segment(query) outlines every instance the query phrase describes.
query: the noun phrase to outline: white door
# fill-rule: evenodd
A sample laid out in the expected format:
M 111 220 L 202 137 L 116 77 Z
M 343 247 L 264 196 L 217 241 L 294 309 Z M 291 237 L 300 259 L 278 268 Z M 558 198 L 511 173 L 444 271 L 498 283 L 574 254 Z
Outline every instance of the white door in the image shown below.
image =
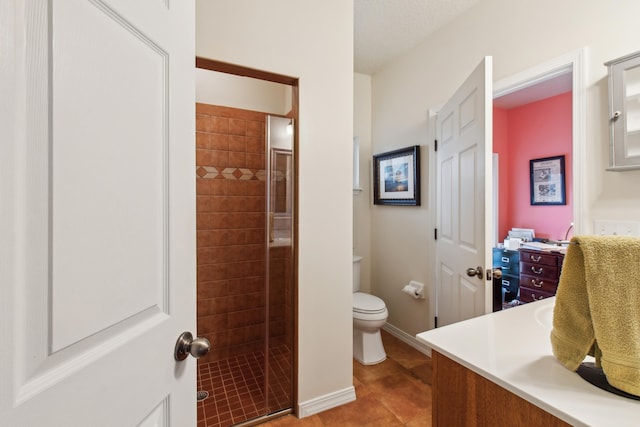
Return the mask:
M 0 0 L 0 58 L 0 97 L 0 252 L 0 426 L 30 426 L 196 426 L 195 358 L 176 363 L 173 353 L 177 337 L 186 329 L 195 333 L 195 278 L 194 5 L 192 1 L 144 0 L 72 0 L 30 1 Z
M 487 56 L 438 113 L 436 121 L 437 148 L 436 157 L 436 224 L 437 230 L 436 253 L 437 305 L 437 325 L 441 326 L 478 316 L 492 311 L 492 280 L 487 280 L 486 269 L 491 269 L 491 247 L 493 231 L 492 214 L 492 71 L 492 58 Z M 467 275 L 468 268 L 483 272 L 474 276 Z

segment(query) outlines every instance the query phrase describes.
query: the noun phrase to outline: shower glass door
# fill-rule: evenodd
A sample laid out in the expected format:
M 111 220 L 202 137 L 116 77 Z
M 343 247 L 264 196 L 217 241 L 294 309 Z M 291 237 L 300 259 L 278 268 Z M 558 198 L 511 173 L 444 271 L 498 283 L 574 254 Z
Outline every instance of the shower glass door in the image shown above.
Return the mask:
M 270 414 L 292 407 L 293 389 L 292 379 L 293 375 L 293 315 L 294 311 L 293 300 L 294 278 L 293 260 L 294 224 L 294 194 L 293 119 L 268 115 L 267 120 L 266 156 L 267 168 L 267 195 L 266 199 L 267 215 L 266 239 L 268 243 L 266 253 L 267 278 L 266 291 L 267 311 L 265 385 L 267 392 L 267 409 Z

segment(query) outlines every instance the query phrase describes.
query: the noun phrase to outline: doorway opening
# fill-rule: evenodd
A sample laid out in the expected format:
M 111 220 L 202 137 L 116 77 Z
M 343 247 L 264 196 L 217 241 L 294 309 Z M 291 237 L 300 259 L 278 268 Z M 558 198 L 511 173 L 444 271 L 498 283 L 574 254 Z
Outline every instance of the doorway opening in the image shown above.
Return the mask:
M 534 229 L 536 240 L 556 242 L 568 240 L 575 230 L 580 230 L 582 226 L 581 191 L 581 177 L 584 172 L 581 159 L 584 151 L 584 105 L 583 82 L 584 78 L 583 51 L 578 50 L 498 83 L 494 92 L 493 109 L 494 116 L 493 141 L 493 152 L 497 154 L 499 166 L 492 171 L 498 182 L 493 191 L 494 238 L 493 247 L 497 248 L 512 228 Z M 563 202 L 546 206 L 533 203 L 532 184 L 530 174 L 530 163 L 536 159 L 561 158 L 566 166 L 563 176 L 566 192 Z M 519 275 L 510 276 L 507 268 L 507 276 L 500 280 L 503 286 L 494 286 L 493 293 L 502 291 L 502 308 L 519 304 Z M 500 295 L 494 295 L 494 310 L 500 306 Z
M 537 237 L 552 240 L 564 240 L 565 232 L 573 221 L 572 174 L 572 74 L 570 69 L 567 72 L 500 97 L 494 98 L 493 107 L 493 153 L 498 155 L 498 177 L 498 190 L 494 195 L 494 214 L 497 218 L 497 225 L 494 246 L 503 241 L 509 230 L 515 227 L 534 229 Z M 529 172 L 529 160 L 564 155 L 567 166 L 565 175 L 566 185 L 565 205 L 537 207 L 531 204 Z
M 297 207 L 297 79 L 202 58 L 196 58 L 196 135 L 197 287 L 198 333 L 211 341 L 211 353 L 198 360 L 198 391 L 207 391 L 210 397 L 198 403 L 198 424 L 208 427 L 223 427 L 270 418 L 292 412 L 296 391 L 296 327 L 297 257 L 296 253 Z

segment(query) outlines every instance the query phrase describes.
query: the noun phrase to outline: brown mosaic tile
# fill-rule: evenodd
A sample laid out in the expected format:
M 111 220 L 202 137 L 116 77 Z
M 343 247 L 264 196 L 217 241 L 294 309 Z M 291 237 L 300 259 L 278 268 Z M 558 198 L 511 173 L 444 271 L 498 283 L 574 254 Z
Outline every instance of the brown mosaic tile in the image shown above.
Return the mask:
M 248 181 L 246 184 L 247 188 L 247 192 L 246 195 L 251 196 L 264 196 L 266 192 L 265 191 L 265 183 L 262 181 Z
M 265 241 L 265 231 L 264 227 L 262 228 L 255 228 L 246 230 L 245 239 L 245 244 L 254 244 L 261 243 Z
M 204 299 L 222 297 L 227 296 L 229 287 L 227 280 L 221 280 L 219 281 L 209 281 L 211 282 L 203 281 L 197 283 L 197 299 Z
M 229 197 L 221 195 L 215 195 L 210 198 L 210 207 L 209 212 L 228 212 Z M 214 192 L 216 189 L 220 189 L 216 185 L 216 181 L 212 180 L 209 186 L 210 191 Z
M 207 144 L 206 148 L 214 150 L 223 150 L 221 151 L 229 150 L 229 135 L 222 133 L 211 133 L 208 137 Z
M 264 237 L 265 222 L 265 214 L 262 212 L 250 212 L 245 214 L 246 224 L 246 228 L 257 229 L 261 229 L 263 233 L 262 234 L 262 239 L 266 238 Z
M 206 163 L 197 163 L 197 164 L 214 166 L 220 170 L 233 164 L 230 158 L 230 152 L 223 150 L 206 150 L 209 154 L 206 158 Z
M 227 230 L 205 230 L 201 231 L 197 231 L 196 239 L 197 241 L 197 247 L 209 247 L 222 246 L 230 243 L 231 232 Z M 233 236 L 234 238 L 237 236 Z
M 260 154 L 248 153 L 246 155 L 246 165 L 248 168 L 259 169 L 264 169 L 265 165 L 264 154 Z
M 228 137 L 229 143 L 228 150 L 235 152 L 242 152 L 242 153 L 246 152 L 247 144 L 245 136 L 236 134 L 237 135 L 229 135 Z
M 237 168 L 243 167 L 248 165 L 247 155 L 244 151 L 240 152 L 233 151 L 228 153 L 228 166 L 232 167 Z
M 262 196 L 251 196 L 246 198 L 247 202 L 246 211 L 249 212 L 257 212 L 264 213 L 266 209 L 266 198 Z
M 230 135 L 238 135 L 245 136 L 246 132 L 246 120 L 242 119 L 230 118 L 229 121 L 229 130 L 228 130 Z
M 228 205 L 228 211 L 231 212 L 247 212 L 247 201 L 246 197 L 242 196 L 243 197 L 229 197 L 227 201 Z
M 226 231 L 228 239 L 227 242 L 228 245 L 243 245 L 249 243 L 247 240 L 247 230 L 241 229 L 231 229 Z
M 230 133 L 229 132 L 229 119 L 225 117 L 215 116 L 211 116 L 210 125 L 210 132 L 226 134 Z
M 247 120 L 246 123 L 246 136 L 251 137 L 260 137 L 264 139 L 265 135 L 265 126 L 264 121 L 257 121 Z
M 245 151 L 252 153 L 264 153 L 265 141 L 263 137 L 259 137 L 245 137 Z
M 210 132 L 212 131 L 213 127 L 211 123 L 211 118 L 209 115 L 196 113 L 196 130 L 199 131 L 206 132 Z

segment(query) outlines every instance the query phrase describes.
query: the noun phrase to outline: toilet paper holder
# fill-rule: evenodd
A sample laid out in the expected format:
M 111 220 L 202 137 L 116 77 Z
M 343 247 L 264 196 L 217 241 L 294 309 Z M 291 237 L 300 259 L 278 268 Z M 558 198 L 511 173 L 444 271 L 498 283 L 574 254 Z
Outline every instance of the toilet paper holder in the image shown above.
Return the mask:
M 403 292 L 411 296 L 415 299 L 425 299 L 424 292 L 424 284 L 412 280 L 406 285 L 402 288 Z

